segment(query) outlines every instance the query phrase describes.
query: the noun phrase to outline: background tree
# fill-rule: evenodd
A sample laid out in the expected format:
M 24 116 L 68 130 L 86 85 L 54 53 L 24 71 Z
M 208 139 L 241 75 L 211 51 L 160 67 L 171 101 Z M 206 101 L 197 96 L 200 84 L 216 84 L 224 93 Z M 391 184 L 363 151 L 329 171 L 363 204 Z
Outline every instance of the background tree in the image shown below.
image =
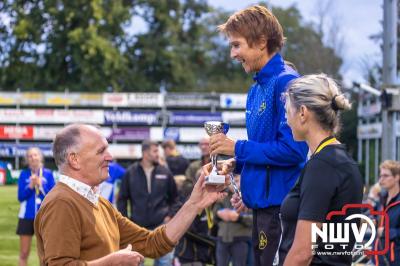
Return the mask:
M 251 75 L 245 74 L 240 65 L 230 59 L 228 41 L 215 30 L 218 25 L 224 23 L 232 12 L 219 9 L 211 9 L 206 0 L 138 0 L 134 1 L 122 0 L 26 0 L 22 1 L 8 0 L 0 3 L 0 50 L 0 88 L 7 90 L 63 90 L 67 88 L 71 91 L 104 91 L 110 88 L 117 91 L 158 91 L 162 89 L 169 91 L 185 91 L 246 92 L 252 81 Z M 286 59 L 294 63 L 302 74 L 324 72 L 334 77 L 340 77 L 339 70 L 342 61 L 333 48 L 326 46 L 323 41 L 323 34 L 314 25 L 305 23 L 298 9 L 293 6 L 286 9 L 272 7 L 273 11 L 281 22 L 288 40 L 283 51 Z M 140 18 L 145 26 L 145 30 L 140 32 L 133 30 L 137 25 L 131 25 L 132 18 Z

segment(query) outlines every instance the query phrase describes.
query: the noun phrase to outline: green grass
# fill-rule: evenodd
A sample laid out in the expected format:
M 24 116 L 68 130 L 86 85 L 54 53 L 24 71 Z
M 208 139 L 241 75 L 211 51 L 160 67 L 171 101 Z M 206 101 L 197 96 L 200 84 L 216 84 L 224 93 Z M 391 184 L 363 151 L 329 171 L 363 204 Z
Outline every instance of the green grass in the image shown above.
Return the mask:
M 4 266 L 18 265 L 19 249 L 19 236 L 15 233 L 18 220 L 19 204 L 17 200 L 17 185 L 11 185 L 9 186 L 0 186 L 0 240 L 0 264 Z M 39 263 L 36 251 L 36 243 L 34 238 L 33 238 L 30 256 L 29 257 L 28 265 L 33 265 L 31 266 L 39 265 Z
M 17 197 L 17 185 L 10 185 L 6 186 L 0 186 L 0 266 L 11 266 L 18 265 L 19 251 L 19 236 L 15 233 L 18 220 L 19 204 Z M 36 245 L 36 241 L 34 236 L 33 238 L 32 245 L 28 263 L 29 266 L 34 266 L 39 265 L 39 261 L 37 256 Z M 153 260 L 149 259 L 145 259 L 145 266 L 153 265 Z

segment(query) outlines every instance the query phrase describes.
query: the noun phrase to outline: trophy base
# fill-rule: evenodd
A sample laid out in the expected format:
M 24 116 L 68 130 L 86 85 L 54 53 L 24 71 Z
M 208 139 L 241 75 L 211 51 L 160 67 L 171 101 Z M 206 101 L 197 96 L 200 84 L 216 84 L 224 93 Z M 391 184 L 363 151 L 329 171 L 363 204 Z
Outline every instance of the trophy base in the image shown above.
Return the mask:
M 220 175 L 210 174 L 210 175 L 205 177 L 205 183 L 208 185 L 221 185 L 225 184 L 225 175 Z

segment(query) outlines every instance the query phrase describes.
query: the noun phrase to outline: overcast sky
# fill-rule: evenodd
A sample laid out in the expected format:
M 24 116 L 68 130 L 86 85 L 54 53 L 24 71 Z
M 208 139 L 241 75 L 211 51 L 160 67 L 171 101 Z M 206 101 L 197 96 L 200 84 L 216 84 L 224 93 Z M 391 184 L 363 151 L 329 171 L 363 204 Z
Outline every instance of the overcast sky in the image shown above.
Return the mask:
M 333 0 L 328 19 L 335 19 L 339 26 L 344 41 L 341 55 L 344 59 L 344 63 L 341 69 L 341 72 L 347 84 L 352 81 L 363 81 L 363 75 L 362 66 L 364 61 L 370 64 L 377 62 L 381 63 L 381 52 L 378 44 L 368 38 L 368 36 L 380 33 L 382 28 L 381 24 L 383 19 L 383 9 L 382 11 L 383 0 Z M 267 2 L 275 6 L 288 7 L 292 5 L 296 5 L 300 11 L 305 21 L 314 22 L 318 20 L 318 14 L 316 5 L 321 5 L 325 0 L 271 0 Z M 220 7 L 226 10 L 236 11 L 259 2 L 248 0 L 210 0 L 209 3 L 215 7 Z M 290 42 L 290 34 L 287 37 Z

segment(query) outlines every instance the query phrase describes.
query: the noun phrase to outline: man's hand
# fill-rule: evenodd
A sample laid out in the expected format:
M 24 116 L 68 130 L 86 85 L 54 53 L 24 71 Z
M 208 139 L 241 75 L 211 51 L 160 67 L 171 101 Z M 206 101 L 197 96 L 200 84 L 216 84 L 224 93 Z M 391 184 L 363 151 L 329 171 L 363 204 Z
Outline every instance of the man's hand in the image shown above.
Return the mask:
M 236 160 L 233 158 L 230 159 L 217 162 L 218 174 L 223 175 L 227 175 L 231 173 L 232 173 L 235 168 L 236 164 Z M 210 173 L 212 169 L 212 165 L 210 162 L 202 167 L 202 171 L 206 177 L 207 176 L 210 174 Z
M 215 202 L 222 199 L 228 194 L 222 191 L 227 187 L 224 185 L 220 185 L 216 186 L 214 185 L 205 185 L 205 179 L 206 173 L 203 172 L 200 176 L 194 187 L 190 197 L 188 200 L 189 204 L 194 205 L 198 210 L 198 212 L 202 211 L 205 208 L 209 206 Z
M 216 185 L 205 185 L 205 173 L 203 172 L 200 176 L 195 185 L 189 198 L 182 207 L 177 213 L 166 225 L 165 231 L 168 238 L 172 243 L 177 243 L 179 240 L 188 229 L 197 215 L 205 208 L 209 206 L 216 201 L 222 199 L 228 194 L 222 191 L 227 187 L 224 185 L 214 186 Z
M 210 149 L 211 155 L 220 154 L 228 155 L 233 156 L 235 155 L 235 141 L 229 138 L 224 134 L 223 133 L 219 133 L 219 134 L 212 135 L 210 138 Z
M 248 210 L 246 206 L 244 204 L 242 200 L 239 195 L 235 193 L 232 197 L 230 201 L 231 201 L 232 206 L 233 206 L 237 213 L 242 213 L 240 212 L 246 211 Z
M 88 262 L 88 265 L 93 266 L 101 266 L 106 265 L 117 266 L 137 266 L 144 262 L 144 258 L 140 253 L 133 251 L 132 250 L 132 246 L 130 243 L 126 248 L 115 252 L 108 255 L 97 260 Z

